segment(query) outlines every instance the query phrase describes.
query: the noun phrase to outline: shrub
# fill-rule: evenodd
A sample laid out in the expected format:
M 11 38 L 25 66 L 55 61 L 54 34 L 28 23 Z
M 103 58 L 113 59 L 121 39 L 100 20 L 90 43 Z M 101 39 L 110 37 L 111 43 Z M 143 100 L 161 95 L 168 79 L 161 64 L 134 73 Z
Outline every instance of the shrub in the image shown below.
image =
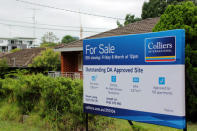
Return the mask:
M 197 66 L 197 43 L 196 45 L 197 37 L 197 6 L 195 6 L 193 2 L 189 1 L 185 2 L 182 2 L 175 5 L 169 5 L 165 11 L 163 15 L 161 15 L 160 20 L 156 25 L 153 30 L 154 32 L 157 31 L 161 31 L 175 29 L 185 29 L 186 33 L 186 45 L 185 52 L 186 58 L 185 56 L 186 73 L 188 73 L 188 74 L 186 78 L 186 101 L 187 105 L 186 108 L 187 119 L 193 121 L 197 121 L 197 95 L 192 88 L 192 86 L 189 82 L 187 77 L 189 77 L 194 84 L 194 85 L 197 84 L 197 71 L 194 70 Z
M 54 78 L 48 76 L 44 76 L 43 74 L 24 75 L 24 73 L 16 73 L 16 74 L 9 75 L 13 77 L 7 77 L 4 79 L 0 79 L 0 94 L 1 92 L 5 103 L 9 103 L 10 106 L 6 105 L 0 112 L 0 119 L 6 118 L 11 120 L 15 119 L 20 118 L 19 116 L 27 115 L 29 116 L 27 120 L 28 124 L 35 124 L 37 119 L 38 123 L 43 122 L 37 126 L 43 126 L 47 125 L 46 127 L 62 130 L 85 130 L 85 115 L 83 112 L 83 89 L 81 80 L 74 80 L 67 78 L 60 77 Z M 101 130 L 105 128 L 114 121 L 112 119 L 104 117 L 92 115 L 89 115 L 89 121 L 90 119 L 89 126 L 90 130 Z M 14 108 L 15 113 L 12 113 L 10 109 Z M 13 114 L 17 114 L 15 118 Z M 11 106 L 14 105 L 14 107 Z
M 18 121 L 18 122 L 22 120 L 22 116 L 19 108 L 16 104 L 4 103 L 2 101 L 1 105 L 2 105 L 0 109 L 0 120 L 13 120 Z
M 17 52 L 21 50 L 20 48 L 16 48 L 14 49 L 13 49 L 9 52 L 13 53 Z
M 58 52 L 54 52 L 53 49 L 48 48 L 48 49 L 45 50 L 41 52 L 41 55 L 34 58 L 32 62 L 32 64 L 27 65 L 30 67 L 40 67 L 40 68 L 42 67 L 46 69 L 47 70 L 52 70 L 54 71 L 59 69 L 60 67 L 60 53 Z

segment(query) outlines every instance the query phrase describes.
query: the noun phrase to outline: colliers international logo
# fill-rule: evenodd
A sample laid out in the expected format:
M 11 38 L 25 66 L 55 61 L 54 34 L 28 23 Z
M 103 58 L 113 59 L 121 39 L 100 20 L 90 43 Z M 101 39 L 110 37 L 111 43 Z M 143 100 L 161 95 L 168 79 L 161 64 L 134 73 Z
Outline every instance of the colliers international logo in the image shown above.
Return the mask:
M 149 38 L 145 39 L 145 62 L 167 62 L 176 61 L 176 37 L 174 36 L 170 36 L 168 37 L 153 38 Z

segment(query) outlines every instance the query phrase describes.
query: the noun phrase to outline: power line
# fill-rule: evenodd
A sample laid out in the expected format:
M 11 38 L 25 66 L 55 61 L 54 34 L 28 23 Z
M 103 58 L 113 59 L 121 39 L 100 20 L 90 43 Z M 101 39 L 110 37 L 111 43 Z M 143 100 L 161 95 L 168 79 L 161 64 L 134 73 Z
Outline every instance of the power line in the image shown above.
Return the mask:
M 18 25 L 10 24 L 4 23 L 0 23 L 1 25 L 12 26 L 18 27 L 29 28 L 43 29 L 49 30 L 53 30 L 62 31 L 66 31 L 79 32 L 79 30 L 68 30 L 55 28 L 51 28 L 39 27 L 30 26 Z M 99 33 L 101 32 L 91 31 L 84 31 L 82 32 L 95 33 Z
M 78 26 L 72 26 L 60 25 L 48 24 L 40 23 L 36 23 L 36 25 L 50 26 L 57 27 L 63 27 L 76 28 L 81 28 Z M 5 21 L 10 22 L 21 23 L 30 24 L 34 24 L 34 23 L 22 21 L 11 20 L 5 19 L 1 19 L 0 17 L 0 21 Z M 93 29 L 110 29 L 108 28 L 104 28 L 90 27 L 84 27 L 82 28 Z
M 60 8 L 53 6 L 52 6 L 41 4 L 31 2 L 22 0 L 16 0 L 16 1 L 28 4 L 33 5 L 39 6 L 43 7 L 50 8 L 54 9 L 68 12 L 81 14 L 86 15 L 100 17 L 112 19 L 119 20 L 125 20 L 123 18 L 113 17 L 101 15 L 84 12 L 81 12 L 73 10 Z

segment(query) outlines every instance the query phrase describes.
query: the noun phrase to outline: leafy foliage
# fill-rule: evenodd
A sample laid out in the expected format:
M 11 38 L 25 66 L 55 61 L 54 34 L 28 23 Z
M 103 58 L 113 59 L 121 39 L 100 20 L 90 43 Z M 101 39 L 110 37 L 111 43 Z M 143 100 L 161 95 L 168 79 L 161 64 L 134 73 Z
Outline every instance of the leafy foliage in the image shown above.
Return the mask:
M 41 43 L 40 47 L 54 47 L 58 45 L 57 43 L 47 42 L 43 42 L 45 43 Z
M 149 2 L 144 2 L 142 9 L 142 13 L 141 15 L 142 19 L 150 18 L 159 17 L 163 14 L 168 5 L 175 5 L 180 3 L 181 2 L 185 1 L 189 1 L 189 0 L 149 0 Z M 190 0 L 190 1 L 194 1 L 192 2 L 196 3 L 195 0 Z
M 8 66 L 6 58 L 2 58 L 1 60 L 0 58 L 0 77 L 4 75 L 6 73 L 7 73 Z
M 0 68 L 5 67 L 5 68 L 8 67 L 7 61 L 6 58 L 2 58 L 4 59 L 0 59 Z
M 124 24 L 122 24 L 118 21 L 117 20 L 117 25 L 118 27 L 122 27 L 131 23 L 133 23 L 137 21 L 138 21 L 142 20 L 139 18 L 135 18 L 135 15 L 127 14 L 125 18 Z
M 18 104 L 11 104 L 3 102 L 1 102 L 1 105 L 3 105 L 0 109 L 0 120 L 9 120 L 7 119 L 12 120 L 14 120 L 18 122 L 20 121 L 22 116 L 20 110 L 20 108 L 16 105 Z
M 45 70 L 55 70 L 59 69 L 60 65 L 60 54 L 59 52 L 55 52 L 51 49 L 49 48 L 44 51 L 42 51 L 41 55 L 34 58 L 32 64 L 28 65 L 31 67 L 43 67 L 47 69 Z
M 142 9 L 142 16 L 141 14 L 142 19 L 151 18 L 158 17 L 162 15 L 165 10 L 167 6 L 167 4 L 166 0 L 151 0 L 148 2 L 144 2 Z
M 14 53 L 21 50 L 22 49 L 16 48 L 14 49 L 13 49 L 9 52 Z
M 197 44 L 196 46 L 195 42 L 197 39 L 197 7 L 192 3 L 194 2 L 185 2 L 175 5 L 169 5 L 165 12 L 164 13 L 160 18 L 160 20 L 153 30 L 154 31 L 158 31 L 176 29 L 185 29 L 186 31 L 186 43 L 190 43 L 192 48 L 195 49 L 197 49 Z
M 177 4 L 168 6 L 163 15 L 161 15 L 160 20 L 154 28 L 153 31 L 159 31 L 175 29 L 185 29 L 186 33 L 186 44 L 187 44 L 185 49 L 186 57 L 185 55 L 186 75 L 187 75 L 186 79 L 187 79 L 186 83 L 187 111 L 187 118 L 192 121 L 197 121 L 197 97 L 195 93 L 194 95 L 194 91 L 193 87 L 189 81 L 192 80 L 196 86 L 197 82 L 197 67 L 197 50 L 196 52 L 197 46 L 196 42 L 197 40 L 197 8 L 194 4 L 193 2 L 189 1 L 188 2 L 184 2 Z
M 61 41 L 61 43 L 67 44 L 76 40 L 78 40 L 78 39 L 69 35 L 67 35 L 63 37 Z
M 15 120 L 19 121 L 24 114 L 29 115 L 31 120 L 34 115 L 40 121 L 44 121 L 46 125 L 50 125 L 53 129 L 66 130 L 85 130 L 85 115 L 83 112 L 83 98 L 82 100 L 83 93 L 82 80 L 72 80 L 68 78 L 58 77 L 54 78 L 40 74 L 34 75 L 23 75 L 19 73 L 15 75 L 15 78 L 10 78 L 8 77 L 4 79 L 0 79 L 0 92 L 3 99 L 3 108 L 0 109 L 0 120 Z M 113 122 L 111 119 L 103 117 L 93 115 L 89 115 L 90 120 L 89 125 L 90 130 L 102 130 L 106 128 L 110 124 Z M 6 110 L 9 108 L 14 110 Z

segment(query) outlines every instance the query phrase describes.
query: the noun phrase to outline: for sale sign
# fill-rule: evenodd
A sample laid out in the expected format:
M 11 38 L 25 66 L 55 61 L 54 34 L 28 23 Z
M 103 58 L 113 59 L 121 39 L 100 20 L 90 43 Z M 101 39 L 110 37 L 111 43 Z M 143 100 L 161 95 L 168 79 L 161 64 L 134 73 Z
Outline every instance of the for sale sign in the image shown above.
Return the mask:
M 181 129 L 185 129 L 185 56 L 184 52 L 185 44 L 185 30 L 171 30 L 169 31 L 121 36 L 93 39 L 87 39 L 83 41 L 83 58 L 84 92 L 83 96 L 84 102 L 84 112 L 91 113 L 112 117 L 130 120 L 167 126 Z

